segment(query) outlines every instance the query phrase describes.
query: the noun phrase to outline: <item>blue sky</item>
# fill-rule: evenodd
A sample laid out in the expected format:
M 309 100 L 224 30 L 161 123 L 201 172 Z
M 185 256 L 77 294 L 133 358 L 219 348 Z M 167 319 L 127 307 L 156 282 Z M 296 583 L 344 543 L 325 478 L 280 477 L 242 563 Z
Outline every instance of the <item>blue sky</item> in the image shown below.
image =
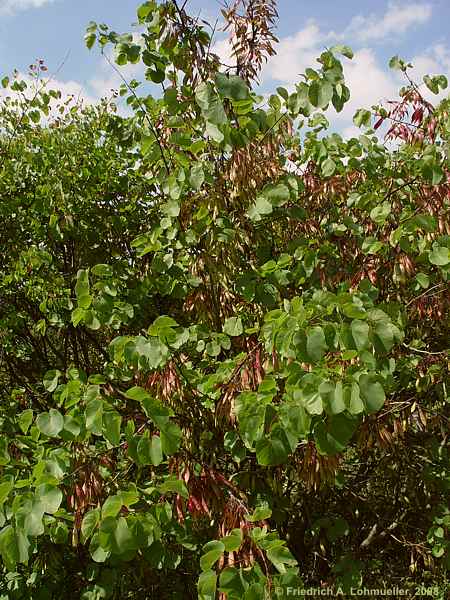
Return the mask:
M 277 57 L 270 62 L 262 73 L 262 88 L 265 92 L 278 85 L 293 85 L 306 66 L 314 66 L 314 59 L 324 47 L 338 42 L 350 44 L 355 51 L 355 60 L 346 62 L 346 72 L 352 93 L 351 105 L 336 119 L 340 129 L 351 128 L 351 116 L 355 109 L 392 97 L 401 82 L 396 74 L 389 71 L 386 63 L 392 55 L 398 54 L 416 65 L 415 76 L 419 80 L 426 72 L 450 74 L 450 0 L 316 0 L 310 3 L 299 0 L 279 0 L 278 5 L 280 16 L 277 33 L 280 40 Z M 25 73 L 29 64 L 38 58 L 44 59 L 51 73 L 67 58 L 55 78 L 63 91 L 79 93 L 89 101 L 94 101 L 118 85 L 117 77 L 95 49 L 89 52 L 84 45 L 83 38 L 85 27 L 90 20 L 107 23 L 118 32 L 130 31 L 139 2 L 132 0 L 0 0 L 0 75 L 9 74 L 15 67 Z M 208 19 L 213 19 L 220 14 L 220 3 L 216 0 L 188 0 L 187 6 L 191 13 L 200 13 Z M 216 49 L 225 58 L 228 52 L 226 41 L 219 37 Z

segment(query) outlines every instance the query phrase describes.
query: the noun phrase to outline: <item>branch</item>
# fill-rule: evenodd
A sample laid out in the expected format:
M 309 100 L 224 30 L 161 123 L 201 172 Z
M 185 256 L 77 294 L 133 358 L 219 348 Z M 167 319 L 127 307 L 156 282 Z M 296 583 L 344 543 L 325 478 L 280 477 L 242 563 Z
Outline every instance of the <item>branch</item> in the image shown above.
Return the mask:
M 437 352 L 432 352 L 424 350 L 421 350 L 408 345 L 408 344 L 403 343 L 402 345 L 406 348 L 410 349 L 411 351 L 428 355 L 437 355 L 446 354 L 449 350 L 445 350 Z
M 137 95 L 135 91 L 131 87 L 126 79 L 122 74 L 118 68 L 113 64 L 106 54 L 102 50 L 102 54 L 108 63 L 119 76 L 120 78 L 126 86 L 128 90 L 134 97 L 143 111 L 147 120 L 151 130 L 158 144 L 165 167 L 168 174 L 170 173 L 169 166 L 165 156 L 163 147 L 157 131 L 147 112 L 140 99 Z
M 377 523 L 372 527 L 367 537 L 363 541 L 360 545 L 360 548 L 366 548 L 373 542 L 376 537 L 385 537 L 389 533 L 398 527 L 399 523 L 404 517 L 406 513 L 404 513 L 398 521 L 394 521 L 391 525 L 377 535 L 378 527 Z

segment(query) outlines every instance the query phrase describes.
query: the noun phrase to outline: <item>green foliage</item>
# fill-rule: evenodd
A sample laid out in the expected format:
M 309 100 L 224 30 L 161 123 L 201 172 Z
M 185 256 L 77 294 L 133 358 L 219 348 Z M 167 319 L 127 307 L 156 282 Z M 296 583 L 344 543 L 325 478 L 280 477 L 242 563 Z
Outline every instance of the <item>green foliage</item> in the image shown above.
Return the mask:
M 118 35 L 103 24 L 89 23 L 85 38 L 87 48 L 113 46 L 116 65 L 143 63 L 146 82 L 165 85 L 151 97 L 135 81 L 121 87 L 131 116 L 120 116 L 112 103 L 86 108 L 60 104 L 60 93 L 39 82 L 32 96 L 19 78 L 1 80 L 8 96 L 1 103 L 0 247 L 7 248 L 0 266 L 0 599 L 57 598 L 215 598 L 264 600 L 273 590 L 308 586 L 375 587 L 380 579 L 412 589 L 426 577 L 444 598 L 449 558 L 448 494 L 450 477 L 447 447 L 449 360 L 448 282 L 450 270 L 449 180 L 449 100 L 444 100 L 430 112 L 414 85 L 402 90 L 401 106 L 413 110 L 426 136 L 415 138 L 416 127 L 390 130 L 398 145 L 393 152 L 375 136 L 371 118 L 392 119 L 384 108 L 359 109 L 353 121 L 366 132 L 348 140 L 330 130 L 324 110 L 341 111 L 350 96 L 339 55 L 351 60 L 352 50 L 340 45 L 325 51 L 291 92 L 279 87 L 265 105 L 248 77 L 222 68 L 211 50 L 210 31 L 171 2 L 146 2 L 138 8 L 138 19 L 145 32 L 139 45 L 131 34 Z M 423 79 L 438 94 L 448 84 L 442 75 Z M 394 56 L 390 66 L 406 73 L 410 65 Z

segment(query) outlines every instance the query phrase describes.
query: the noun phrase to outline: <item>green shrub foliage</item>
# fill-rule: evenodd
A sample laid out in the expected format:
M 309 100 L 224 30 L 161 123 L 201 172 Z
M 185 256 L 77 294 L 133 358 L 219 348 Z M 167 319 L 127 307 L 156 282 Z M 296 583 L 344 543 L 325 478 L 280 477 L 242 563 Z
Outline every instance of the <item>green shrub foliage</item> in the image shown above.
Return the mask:
M 353 54 L 346 45 L 327 49 L 290 90 L 279 88 L 270 96 L 258 95 L 256 75 L 272 50 L 275 3 L 254 1 L 223 11 L 229 28 L 234 31 L 234 69 L 222 65 L 213 51 L 210 28 L 174 2 L 146 2 L 137 10 L 142 37 L 117 33 L 91 22 L 85 37 L 88 48 L 99 46 L 115 70 L 129 63 L 142 67 L 142 82 L 123 80 L 120 94 L 128 107 L 120 112 L 108 100 L 88 108 L 66 100 L 43 77 L 41 62 L 32 68 L 33 79 L 5 78 L 0 114 L 0 342 L 0 596 L 1 600 L 67 598 L 249 600 L 281 597 L 290 588 L 333 586 L 345 593 L 357 588 L 435 586 L 435 597 L 445 598 L 450 541 L 448 425 L 450 224 L 449 99 L 428 103 L 423 90 L 444 96 L 445 76 L 430 76 L 418 85 L 409 78 L 409 65 L 395 56 L 390 65 L 407 75 L 397 102 L 358 111 L 353 119 L 361 134 L 348 139 L 330 131 L 328 121 L 350 99 L 343 68 Z

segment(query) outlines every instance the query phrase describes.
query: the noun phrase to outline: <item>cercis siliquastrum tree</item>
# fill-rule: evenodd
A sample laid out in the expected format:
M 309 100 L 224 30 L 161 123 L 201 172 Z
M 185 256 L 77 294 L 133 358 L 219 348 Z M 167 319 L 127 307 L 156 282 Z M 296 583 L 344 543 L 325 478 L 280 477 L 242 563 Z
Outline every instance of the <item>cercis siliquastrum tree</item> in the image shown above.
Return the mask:
M 448 461 L 445 445 L 448 416 L 449 130 L 448 99 L 433 106 L 409 76 L 408 65 L 396 57 L 390 63 L 407 75 L 399 102 L 357 111 L 354 121 L 364 132 L 350 140 L 328 130 L 332 111 L 341 111 L 350 97 L 340 60 L 353 58 L 347 46 L 327 48 L 291 91 L 281 88 L 268 97 L 258 94 L 255 83 L 264 60 L 274 53 L 276 3 L 245 0 L 225 9 L 223 15 L 232 34 L 232 63 L 223 66 L 213 47 L 213 30 L 175 2 L 147 2 L 138 8 L 140 34 L 118 34 L 91 22 L 85 37 L 89 49 L 97 42 L 114 70 L 129 63 L 144 65 L 143 82 L 124 80 L 120 92 L 133 114 L 122 118 L 106 103 L 96 108 L 69 108 L 55 119 L 48 107 L 58 94 L 42 84 L 30 99 L 19 79 L 3 84 L 20 98 L 2 103 L 2 246 L 8 249 L 0 269 L 1 400 L 0 483 L 0 545 L 5 593 L 13 580 L 28 598 L 44 589 L 50 598 L 64 586 L 86 598 L 132 596 L 143 592 L 170 598 L 263 598 L 281 588 L 319 584 L 349 587 L 376 581 L 379 558 L 387 581 L 402 577 L 413 586 L 418 566 L 443 574 L 446 563 Z M 424 84 L 436 94 L 446 87 L 445 76 L 425 77 Z M 374 134 L 387 123 L 391 147 Z

